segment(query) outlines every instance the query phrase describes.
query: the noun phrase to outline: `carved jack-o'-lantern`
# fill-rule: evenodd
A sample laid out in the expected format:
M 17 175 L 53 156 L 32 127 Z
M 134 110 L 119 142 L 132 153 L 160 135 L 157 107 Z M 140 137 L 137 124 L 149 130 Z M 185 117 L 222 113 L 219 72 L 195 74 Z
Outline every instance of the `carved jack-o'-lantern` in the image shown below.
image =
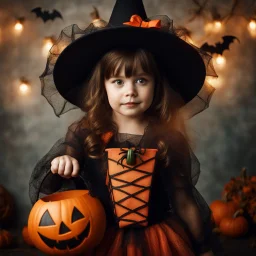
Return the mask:
M 74 255 L 85 252 L 95 247 L 101 240 L 103 238 L 106 226 L 106 218 L 104 209 L 99 200 L 90 196 L 87 190 L 71 190 L 50 195 L 40 199 L 36 202 L 31 211 L 28 220 L 28 228 L 29 234 L 35 246 L 39 249 L 50 255 Z

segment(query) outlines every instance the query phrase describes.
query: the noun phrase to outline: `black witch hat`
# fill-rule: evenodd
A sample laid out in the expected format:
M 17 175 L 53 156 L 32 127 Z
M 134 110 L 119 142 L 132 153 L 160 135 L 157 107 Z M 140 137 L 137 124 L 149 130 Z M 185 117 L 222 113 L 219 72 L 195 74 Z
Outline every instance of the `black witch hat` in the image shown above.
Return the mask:
M 190 102 L 199 92 L 203 86 L 207 72 L 217 76 L 212 67 L 209 70 L 210 56 L 201 52 L 198 48 L 188 43 L 179 37 L 175 30 L 171 19 L 164 15 L 161 15 L 148 18 L 146 14 L 142 0 L 117 0 L 114 7 L 109 21 L 105 27 L 97 28 L 91 24 L 84 32 L 77 27 L 72 26 L 72 41 L 58 56 L 56 62 L 56 52 L 60 48 L 58 44 L 51 51 L 52 56 L 49 56 L 48 62 L 54 57 L 53 79 L 56 87 L 61 96 L 69 102 L 77 106 L 81 107 L 82 101 L 82 95 L 81 91 L 85 81 L 89 79 L 96 64 L 108 51 L 118 48 L 142 48 L 152 53 L 157 63 L 170 82 L 170 86 L 181 95 L 185 103 Z M 47 75 L 47 68 L 40 78 L 44 85 L 45 78 Z M 75 30 L 77 30 L 77 34 L 85 34 L 79 38 L 74 40 Z

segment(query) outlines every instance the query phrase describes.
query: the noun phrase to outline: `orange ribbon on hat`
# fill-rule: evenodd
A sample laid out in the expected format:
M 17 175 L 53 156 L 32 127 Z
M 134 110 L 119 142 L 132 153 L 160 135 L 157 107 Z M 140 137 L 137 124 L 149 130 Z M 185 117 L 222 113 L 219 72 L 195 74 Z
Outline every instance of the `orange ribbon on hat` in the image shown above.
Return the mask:
M 152 28 L 161 28 L 161 20 L 152 20 L 148 22 L 142 20 L 142 18 L 138 15 L 132 15 L 130 19 L 130 22 L 126 22 L 122 24 L 133 26 L 135 27 Z

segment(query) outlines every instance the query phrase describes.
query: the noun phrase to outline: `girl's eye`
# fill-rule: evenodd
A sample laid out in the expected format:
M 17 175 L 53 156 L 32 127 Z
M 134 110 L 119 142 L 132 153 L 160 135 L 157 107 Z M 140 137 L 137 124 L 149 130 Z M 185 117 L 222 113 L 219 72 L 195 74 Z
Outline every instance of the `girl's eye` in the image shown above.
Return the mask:
M 118 85 L 122 85 L 123 83 L 123 81 L 121 80 L 116 80 L 112 82 Z
M 146 83 L 146 79 L 142 78 L 139 79 L 138 78 L 136 82 L 140 84 L 145 84 Z

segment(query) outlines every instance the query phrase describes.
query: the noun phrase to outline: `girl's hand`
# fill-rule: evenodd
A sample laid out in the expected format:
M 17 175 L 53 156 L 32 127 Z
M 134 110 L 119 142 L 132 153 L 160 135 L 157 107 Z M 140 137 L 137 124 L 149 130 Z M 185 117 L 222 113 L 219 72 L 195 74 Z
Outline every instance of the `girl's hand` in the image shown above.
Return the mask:
M 213 252 L 211 251 L 206 252 L 199 255 L 201 256 L 214 256 Z
M 53 159 L 51 163 L 51 172 L 54 174 L 58 174 L 63 177 L 66 178 L 76 177 L 78 175 L 79 169 L 79 165 L 78 161 L 74 158 L 68 155 L 62 155 L 64 156 L 60 156 Z

